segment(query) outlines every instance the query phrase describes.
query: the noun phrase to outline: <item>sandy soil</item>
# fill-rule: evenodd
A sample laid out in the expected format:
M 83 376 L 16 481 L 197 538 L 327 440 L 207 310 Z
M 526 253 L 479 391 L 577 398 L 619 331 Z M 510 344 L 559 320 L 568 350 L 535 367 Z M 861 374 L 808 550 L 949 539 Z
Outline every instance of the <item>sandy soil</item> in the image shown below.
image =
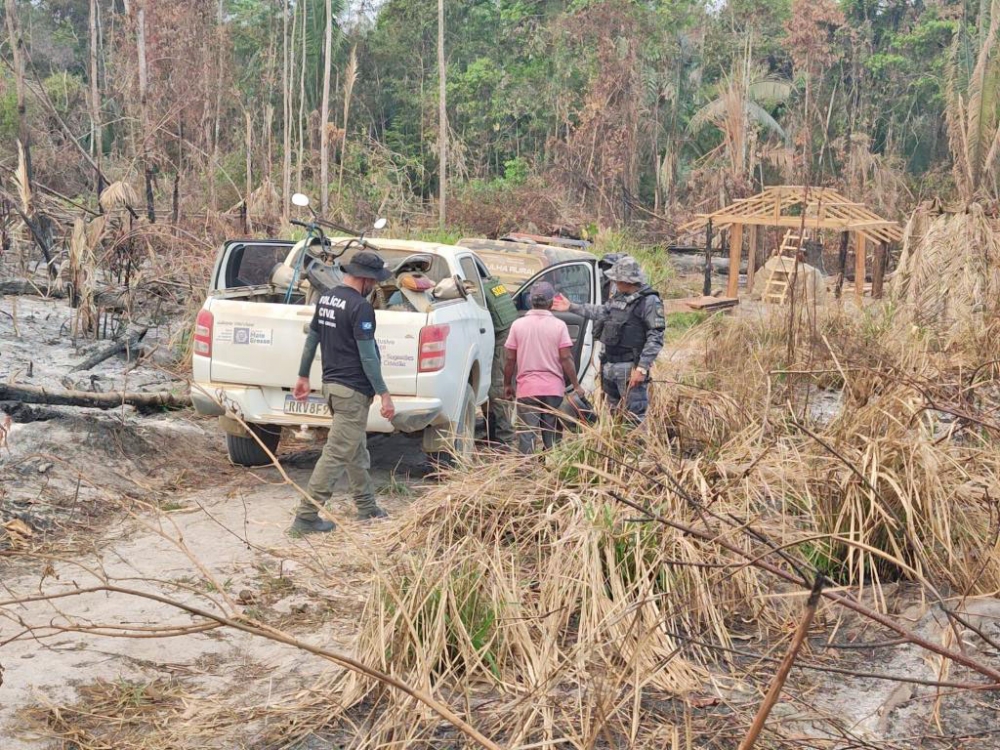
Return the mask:
M 298 634 L 315 645 L 348 650 L 369 582 L 356 555 L 345 557 L 343 567 L 324 576 L 306 575 L 299 560 L 308 559 L 309 541 L 286 536 L 299 493 L 274 469 L 243 470 L 231 466 L 213 420 L 200 420 L 187 412 L 143 417 L 129 408 L 109 412 L 87 409 L 35 407 L 0 403 L 0 424 L 7 413 L 13 418 L 0 455 L 0 600 L 63 593 L 111 582 L 207 609 L 227 596 L 234 610 Z M 101 631 L 189 626 L 193 617 L 152 600 L 99 593 L 5 608 L 0 615 L 0 745 L 6 750 L 60 746 L 32 730 L 28 708 L 72 705 L 88 687 L 103 683 L 151 685 L 168 681 L 201 706 L 264 709 L 305 687 L 330 667 L 328 663 L 290 647 L 225 629 L 170 638 L 117 638 L 76 631 L 82 627 Z M 10 296 L 0 301 L 0 377 L 34 385 L 87 390 L 164 390 L 185 386 L 153 358 L 137 366 L 118 356 L 82 374 L 69 369 L 108 342 L 72 341 L 72 310 L 63 302 Z M 369 440 L 380 501 L 390 513 L 398 512 L 416 493 L 407 477 L 424 459 L 417 441 L 376 435 Z M 279 455 L 291 481 L 304 486 L 325 439 L 323 431 L 305 437 L 286 433 Z M 356 523 L 351 502 L 334 499 L 331 510 L 343 523 L 337 534 L 357 545 L 380 532 L 381 523 Z M 216 730 L 204 747 L 249 746 L 261 727 L 237 724 Z M 151 328 L 145 343 L 164 352 L 176 333 L 176 321 Z M 187 722 L 196 727 L 200 715 L 193 702 Z
M 3 598 L 67 592 L 108 581 L 204 608 L 223 591 L 246 614 L 300 633 L 312 644 L 349 651 L 354 622 L 369 589 L 354 557 L 345 560 L 344 570 L 330 571 L 327 588 L 315 589 L 316 576 L 309 574 L 310 588 L 305 591 L 299 561 L 310 540 L 292 540 L 286 535 L 298 494 L 274 469 L 218 472 L 210 485 L 152 491 L 164 512 L 156 513 L 108 489 L 102 502 L 118 507 L 103 518 L 112 520 L 104 530 L 92 529 L 88 553 L 78 544 L 73 558 L 0 561 Z M 7 610 L 9 616 L 0 620 L 0 662 L 3 666 L 3 683 L 0 687 L 0 732 L 5 750 L 45 747 L 47 743 L 25 728 L 23 709 L 29 706 L 71 704 L 78 688 L 98 680 L 148 682 L 165 677 L 181 681 L 185 689 L 228 706 L 261 709 L 303 688 L 329 666 L 326 662 L 292 648 L 226 629 L 166 639 L 119 639 L 63 630 L 75 626 L 134 629 L 189 625 L 193 618 L 155 601 L 95 593 L 53 602 L 35 602 Z M 383 489 L 381 502 L 391 514 L 411 500 L 396 479 L 423 459 L 415 442 L 401 438 L 372 440 L 374 476 Z M 321 444 L 290 444 L 283 461 L 293 482 L 305 484 Z M 355 541 L 379 533 L 380 523 L 358 524 L 349 500 L 334 500 L 332 510 Z M 233 747 L 251 743 L 257 728 L 232 726 L 206 747 Z M 167 443 L 203 428 L 158 422 L 143 427 Z M 19 426 L 12 437 L 15 452 L 32 431 L 72 432 L 73 428 L 50 422 Z M 210 453 L 195 470 L 216 467 Z M 30 626 L 35 637 L 24 636 Z

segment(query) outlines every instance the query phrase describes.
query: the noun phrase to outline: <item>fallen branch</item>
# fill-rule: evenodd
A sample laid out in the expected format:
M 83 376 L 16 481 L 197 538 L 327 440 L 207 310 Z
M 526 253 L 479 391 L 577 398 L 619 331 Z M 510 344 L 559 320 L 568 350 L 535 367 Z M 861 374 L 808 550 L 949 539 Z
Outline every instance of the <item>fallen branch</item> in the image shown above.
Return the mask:
M 103 592 L 140 598 L 163 604 L 185 612 L 203 620 L 287 645 L 326 659 L 349 670 L 365 675 L 404 693 L 427 707 L 478 745 L 487 750 L 501 750 L 500 746 L 488 738 L 456 714 L 446 705 L 420 689 L 412 687 L 396 677 L 369 666 L 347 655 L 312 645 L 273 628 L 241 616 L 233 617 L 215 613 L 154 593 L 121 587 L 116 585 L 96 585 L 63 592 L 0 601 L 0 610 L 39 601 L 51 602 L 60 599 L 94 593 Z
M 1000 671 L 978 661 L 962 653 L 950 649 L 910 631 L 886 616 L 848 597 L 832 591 L 824 590 L 822 596 L 896 633 L 910 643 L 968 668 L 992 680 L 994 684 L 1000 685 Z M 754 556 L 738 546 L 714 535 L 675 521 L 662 516 L 651 509 L 629 499 L 611 490 L 610 495 L 617 501 L 643 514 L 649 519 L 687 535 L 721 547 L 748 561 L 749 565 L 772 574 L 792 584 L 802 586 L 802 580 L 776 565 Z M 617 478 L 594 467 L 582 464 L 575 464 L 576 468 L 593 473 L 612 483 L 620 483 Z
M 128 352 L 134 350 L 138 344 L 145 336 L 148 331 L 148 327 L 141 327 L 130 332 L 124 337 L 98 352 L 72 368 L 69 372 L 76 372 L 89 370 L 122 352 Z
M 46 297 L 51 298 L 62 298 L 66 297 L 66 290 L 62 287 L 52 286 L 48 285 L 42 286 L 30 280 L 22 279 L 14 279 L 12 280 L 0 280 L 0 296 L 8 295 L 13 296 L 25 295 Z
M 801 619 L 790 646 L 778 670 L 751 726 L 739 746 L 739 750 L 751 750 L 764 727 L 766 721 L 778 699 L 800 649 L 805 640 L 819 603 L 823 585 L 823 575 L 817 575 Z
M 112 409 L 127 405 L 142 409 L 177 409 L 190 407 L 192 402 L 189 395 L 166 392 L 118 392 L 96 393 L 74 390 L 54 390 L 36 386 L 0 383 L 0 401 L 9 400 L 23 403 Z

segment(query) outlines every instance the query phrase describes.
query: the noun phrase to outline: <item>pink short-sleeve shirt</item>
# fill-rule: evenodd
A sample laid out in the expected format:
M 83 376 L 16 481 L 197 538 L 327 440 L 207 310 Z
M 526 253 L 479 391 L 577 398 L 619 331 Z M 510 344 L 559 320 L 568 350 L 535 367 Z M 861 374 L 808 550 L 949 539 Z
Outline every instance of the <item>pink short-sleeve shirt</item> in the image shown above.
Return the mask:
M 566 323 L 547 310 L 531 310 L 514 322 L 509 332 L 505 347 L 517 352 L 517 377 L 516 398 L 541 396 L 562 396 L 566 390 L 559 350 L 573 346 Z

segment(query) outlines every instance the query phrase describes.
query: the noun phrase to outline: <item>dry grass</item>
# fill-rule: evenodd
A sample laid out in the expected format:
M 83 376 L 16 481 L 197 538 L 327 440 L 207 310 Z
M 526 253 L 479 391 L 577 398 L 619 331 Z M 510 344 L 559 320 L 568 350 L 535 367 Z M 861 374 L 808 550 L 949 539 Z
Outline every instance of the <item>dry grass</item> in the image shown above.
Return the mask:
M 766 683 L 774 667 L 754 672 L 748 662 L 719 655 L 738 638 L 780 645 L 804 600 L 787 584 L 746 562 L 762 558 L 809 578 L 821 572 L 830 583 L 884 610 L 884 584 L 897 580 L 918 582 L 932 598 L 1000 591 L 996 498 L 1000 493 L 1000 455 L 988 416 L 998 405 L 994 368 L 970 370 L 916 340 L 901 340 L 888 313 L 873 311 L 856 320 L 834 312 L 799 330 L 790 362 L 785 312 L 757 320 L 716 318 L 702 326 L 703 355 L 681 380 L 659 386 L 646 432 L 629 435 L 608 420 L 563 443 L 545 462 L 517 457 L 481 463 L 421 497 L 395 526 L 380 557 L 357 643 L 358 658 L 448 701 L 490 736 L 512 746 L 565 742 L 575 747 L 661 745 L 676 729 L 691 747 L 736 747 L 755 702 L 734 700 L 732 690 Z M 372 681 L 350 675 L 328 686 L 343 707 L 330 714 L 328 697 L 311 713 L 300 706 L 304 727 L 361 725 L 364 731 L 349 731 L 355 747 L 446 743 L 434 718 Z M 703 713 L 685 728 L 685 711 L 707 694 L 723 702 L 725 711 Z M 814 408 L 820 392 L 841 392 L 841 410 L 832 414 Z M 707 539 L 652 521 L 622 499 L 705 535 Z M 824 618 L 840 616 L 827 605 Z
M 127 748 L 179 746 L 185 709 L 185 692 L 170 680 L 157 679 L 149 682 L 102 680 L 78 687 L 76 702 L 61 705 L 48 700 L 26 711 L 23 720 L 25 730 L 38 737 L 57 742 L 59 747 L 81 750 L 112 750 Z

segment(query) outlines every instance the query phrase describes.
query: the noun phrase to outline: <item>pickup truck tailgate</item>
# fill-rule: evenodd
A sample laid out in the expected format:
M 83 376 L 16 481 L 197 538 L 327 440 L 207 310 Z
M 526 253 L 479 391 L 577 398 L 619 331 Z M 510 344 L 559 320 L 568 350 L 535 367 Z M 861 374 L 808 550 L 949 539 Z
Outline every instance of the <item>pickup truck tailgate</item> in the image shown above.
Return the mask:
M 213 299 L 208 307 L 213 316 L 212 349 L 210 375 L 213 382 L 291 389 L 296 380 L 307 327 L 312 318 L 314 308 L 310 306 L 244 301 L 229 299 Z M 428 318 L 422 313 L 393 311 L 376 311 L 377 340 L 381 354 L 383 376 L 392 395 L 415 395 L 417 387 L 417 362 L 419 331 Z M 318 354 L 311 371 L 313 389 L 319 390 L 322 380 L 322 370 Z

